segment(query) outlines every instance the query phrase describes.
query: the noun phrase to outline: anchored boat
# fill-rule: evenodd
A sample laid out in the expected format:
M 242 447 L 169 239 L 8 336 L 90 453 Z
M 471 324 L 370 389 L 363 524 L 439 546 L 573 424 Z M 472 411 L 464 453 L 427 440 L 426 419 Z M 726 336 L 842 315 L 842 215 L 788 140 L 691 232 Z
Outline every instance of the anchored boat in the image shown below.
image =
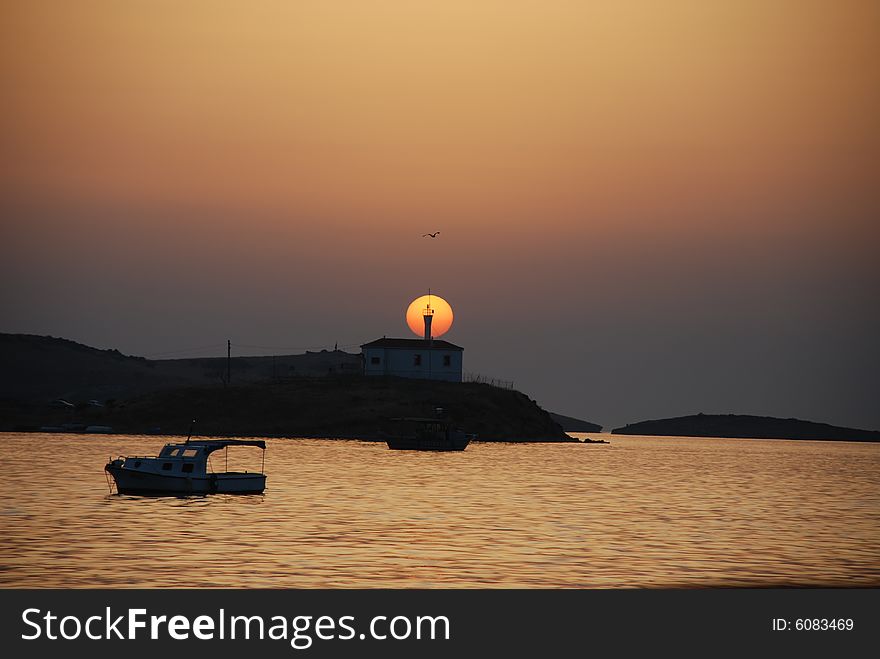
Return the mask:
M 435 418 L 406 417 L 393 419 L 410 425 L 412 431 L 387 440 L 387 444 L 390 449 L 401 450 L 444 451 L 463 451 L 475 435 L 466 433 L 456 428 L 447 421 Z
M 158 456 L 143 456 L 121 457 L 111 460 L 105 466 L 105 470 L 114 479 L 119 494 L 209 494 L 213 493 L 246 494 L 262 493 L 265 489 L 266 477 L 264 471 L 266 442 L 262 440 L 231 440 L 190 440 L 180 443 L 170 443 L 165 445 Z M 257 447 L 263 450 L 261 472 L 219 472 L 209 471 L 208 457 L 217 450 L 241 446 Z

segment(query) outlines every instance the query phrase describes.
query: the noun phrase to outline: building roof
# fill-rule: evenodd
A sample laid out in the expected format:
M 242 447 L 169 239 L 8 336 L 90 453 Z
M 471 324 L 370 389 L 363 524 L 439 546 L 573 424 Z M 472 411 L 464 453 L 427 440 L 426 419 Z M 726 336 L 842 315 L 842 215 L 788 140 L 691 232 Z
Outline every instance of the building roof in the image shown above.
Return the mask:
M 383 338 L 361 345 L 361 349 L 369 348 L 425 349 L 452 350 L 463 351 L 463 348 L 446 341 L 436 339 L 431 342 L 421 339 L 389 338 Z

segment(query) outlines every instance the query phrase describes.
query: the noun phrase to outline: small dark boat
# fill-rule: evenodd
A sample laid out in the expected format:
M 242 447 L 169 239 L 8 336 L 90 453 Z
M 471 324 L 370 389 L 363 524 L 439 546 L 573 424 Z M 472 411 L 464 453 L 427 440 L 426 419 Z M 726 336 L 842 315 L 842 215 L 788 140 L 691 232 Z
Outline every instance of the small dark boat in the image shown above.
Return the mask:
M 409 430 L 404 434 L 387 440 L 388 448 L 396 450 L 447 451 L 463 451 L 476 435 L 464 433 L 446 420 L 435 418 L 405 417 L 394 419 L 410 426 Z

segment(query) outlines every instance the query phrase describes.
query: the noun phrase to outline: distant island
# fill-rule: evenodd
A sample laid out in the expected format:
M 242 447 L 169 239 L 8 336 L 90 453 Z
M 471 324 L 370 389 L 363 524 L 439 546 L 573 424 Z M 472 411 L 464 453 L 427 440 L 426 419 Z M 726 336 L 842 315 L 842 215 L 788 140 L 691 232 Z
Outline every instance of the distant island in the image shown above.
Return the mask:
M 746 415 L 714 415 L 701 414 L 657 420 L 649 420 L 631 424 L 612 430 L 613 434 L 636 435 L 747 438 L 880 442 L 880 431 L 862 430 L 835 426 L 797 419 Z
M 224 358 L 196 358 L 153 360 L 125 355 L 118 351 L 95 349 L 66 339 L 18 334 L 0 334 L 0 431 L 39 431 L 41 427 L 77 431 L 90 427 L 109 428 L 118 433 L 186 434 L 194 417 L 197 435 L 382 439 L 401 430 L 394 417 L 433 416 L 439 406 L 447 419 L 484 441 L 578 442 L 564 432 L 563 427 L 533 400 L 519 391 L 473 382 L 462 383 L 361 375 L 361 355 L 336 350 L 263 357 L 234 357 L 231 361 L 231 382 L 226 382 L 228 361 Z M 563 417 L 598 430 L 596 424 Z
M 602 428 L 600 425 L 572 417 L 550 412 L 550 416 L 555 421 L 567 432 L 596 433 L 601 432 Z

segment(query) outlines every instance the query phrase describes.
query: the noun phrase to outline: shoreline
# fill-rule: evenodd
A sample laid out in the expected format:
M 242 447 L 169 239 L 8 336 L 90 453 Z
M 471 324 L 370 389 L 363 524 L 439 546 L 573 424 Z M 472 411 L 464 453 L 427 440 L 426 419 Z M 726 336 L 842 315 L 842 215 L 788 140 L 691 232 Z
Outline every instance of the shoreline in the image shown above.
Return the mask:
M 551 438 L 505 439 L 486 439 L 474 438 L 470 443 L 501 444 L 599 444 L 612 445 L 611 438 L 639 437 L 647 439 L 747 440 L 764 441 L 830 442 L 864 444 L 880 444 L 880 440 L 867 439 L 775 437 L 756 437 L 709 435 L 667 435 L 640 433 L 579 433 L 585 435 L 602 435 L 602 438 L 588 437 L 579 438 L 569 435 L 568 439 Z M 191 438 L 216 439 L 231 439 L 236 438 L 343 441 L 354 441 L 372 443 L 382 443 L 393 437 L 389 435 L 345 434 L 256 433 L 193 433 Z M 126 436 L 144 438 L 175 438 L 186 437 L 187 433 L 167 432 L 158 433 L 117 431 L 105 432 L 89 432 L 73 430 L 59 430 L 47 431 L 36 428 L 14 428 L 0 430 L 0 435 L 20 434 L 101 437 Z
M 393 436 L 365 435 L 338 435 L 330 436 L 322 434 L 311 435 L 301 434 L 257 434 L 229 433 L 225 434 L 217 433 L 192 433 L 191 438 L 214 439 L 232 439 L 237 438 L 260 439 L 319 440 L 336 441 L 357 441 L 370 443 L 385 442 Z M 0 435 L 7 434 L 21 434 L 100 437 L 128 436 L 144 438 L 172 438 L 187 437 L 186 433 L 158 433 L 113 431 L 109 432 L 88 432 L 71 430 L 49 431 L 18 428 L 20 429 L 0 430 Z M 567 439 L 557 439 L 553 438 L 543 439 L 486 439 L 474 438 L 470 443 L 534 444 L 579 444 L 584 443 L 611 444 L 603 440 L 592 440 L 584 441 L 573 437 Z

